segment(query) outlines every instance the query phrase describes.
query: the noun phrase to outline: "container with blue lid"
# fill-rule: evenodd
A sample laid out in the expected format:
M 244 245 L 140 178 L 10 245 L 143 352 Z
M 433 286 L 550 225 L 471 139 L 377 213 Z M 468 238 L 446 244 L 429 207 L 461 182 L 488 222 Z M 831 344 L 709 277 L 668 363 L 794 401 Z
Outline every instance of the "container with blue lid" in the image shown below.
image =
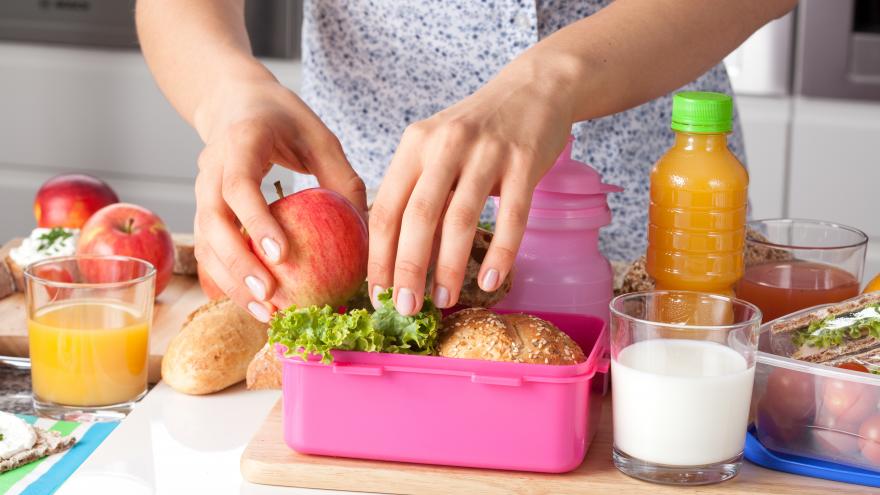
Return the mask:
M 799 319 L 820 308 L 809 308 L 765 324 L 761 328 L 752 401 L 753 421 L 746 443 L 745 455 L 751 462 L 771 469 L 838 481 L 880 487 L 880 375 L 844 369 L 797 360 L 773 352 L 784 354 L 784 333 L 773 335 L 770 327 L 781 322 Z

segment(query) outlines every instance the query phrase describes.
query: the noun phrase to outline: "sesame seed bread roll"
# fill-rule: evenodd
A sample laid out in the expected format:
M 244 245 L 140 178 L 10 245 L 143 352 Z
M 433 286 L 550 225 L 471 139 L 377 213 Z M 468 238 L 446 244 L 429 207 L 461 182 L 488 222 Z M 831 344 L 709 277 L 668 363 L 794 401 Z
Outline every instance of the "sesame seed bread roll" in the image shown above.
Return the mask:
M 586 358 L 581 348 L 566 334 L 552 324 L 535 316 L 523 314 L 497 314 L 482 308 L 472 308 L 459 311 L 442 319 L 438 349 L 440 356 L 473 359 L 537 364 L 570 365 L 584 361 Z

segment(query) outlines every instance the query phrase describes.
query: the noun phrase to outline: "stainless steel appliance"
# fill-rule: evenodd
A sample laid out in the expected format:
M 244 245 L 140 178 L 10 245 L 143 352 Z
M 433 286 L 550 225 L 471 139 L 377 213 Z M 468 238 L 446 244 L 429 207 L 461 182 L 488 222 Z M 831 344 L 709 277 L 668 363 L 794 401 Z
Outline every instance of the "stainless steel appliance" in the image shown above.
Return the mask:
M 137 40 L 134 22 L 134 0 L 1 0 L 0 5 L 0 40 L 56 43 L 117 48 L 137 48 Z M 301 0 L 250 0 L 246 2 L 245 18 L 254 54 L 261 57 L 284 58 L 298 58 L 300 52 Z
M 797 31 L 794 72 L 794 92 L 805 96 L 880 100 L 880 0 L 801 0 L 798 8 Z

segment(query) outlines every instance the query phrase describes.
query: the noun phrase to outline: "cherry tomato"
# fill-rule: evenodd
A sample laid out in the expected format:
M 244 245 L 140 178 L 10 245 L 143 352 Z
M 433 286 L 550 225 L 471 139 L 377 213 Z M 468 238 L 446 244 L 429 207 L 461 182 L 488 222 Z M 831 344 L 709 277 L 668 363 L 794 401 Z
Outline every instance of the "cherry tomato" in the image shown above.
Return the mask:
M 816 417 L 814 426 L 809 429 L 811 439 L 815 448 L 823 454 L 831 456 L 838 456 L 852 454 L 859 451 L 859 438 L 858 433 L 859 423 L 852 423 L 842 422 L 821 409 Z
M 759 440 L 770 448 L 789 447 L 799 439 L 805 431 L 809 419 L 786 416 L 778 411 L 775 400 L 766 395 L 757 402 L 755 410 L 755 425 Z
M 850 362 L 846 362 L 848 363 L 843 363 L 836 366 L 837 368 L 867 373 L 870 371 L 866 367 L 858 363 Z
M 846 380 L 828 379 L 823 381 L 823 398 L 820 409 L 836 419 L 844 423 L 859 423 L 872 414 L 876 413 L 878 408 L 878 395 L 874 386 L 853 382 Z
M 863 422 L 859 430 L 859 437 L 860 435 L 859 445 L 862 455 L 870 462 L 876 465 L 880 465 L 880 415 L 874 415 Z
M 809 374 L 782 368 L 777 368 L 770 373 L 768 377 L 763 398 L 766 407 L 774 411 L 779 418 L 788 420 L 812 418 L 815 409 L 816 397 L 815 393 L 814 376 Z

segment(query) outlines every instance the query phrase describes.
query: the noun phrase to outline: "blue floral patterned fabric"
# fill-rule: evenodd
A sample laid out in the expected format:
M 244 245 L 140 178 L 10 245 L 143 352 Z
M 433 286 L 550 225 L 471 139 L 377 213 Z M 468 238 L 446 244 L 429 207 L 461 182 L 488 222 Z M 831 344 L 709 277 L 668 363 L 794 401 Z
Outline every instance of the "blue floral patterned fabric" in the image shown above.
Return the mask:
M 525 49 L 564 26 L 597 12 L 609 2 L 593 0 L 304 0 L 302 97 L 339 138 L 348 158 L 371 190 L 377 189 L 406 125 L 429 117 L 474 92 Z M 607 182 L 624 187 L 625 191 L 608 197 L 614 216 L 613 223 L 601 230 L 600 248 L 611 260 L 632 260 L 645 251 L 650 167 L 672 145 L 673 135 L 669 128 L 671 93 L 633 109 L 610 116 L 576 124 L 572 130 L 576 138 L 573 156 L 594 166 Z M 725 69 L 721 63 L 682 89 L 732 93 Z M 740 129 L 737 120 L 729 145 L 740 158 L 744 158 Z M 296 176 L 296 188 L 310 187 L 315 184 L 312 177 Z M 484 215 L 484 221 L 494 215 L 490 201 Z

